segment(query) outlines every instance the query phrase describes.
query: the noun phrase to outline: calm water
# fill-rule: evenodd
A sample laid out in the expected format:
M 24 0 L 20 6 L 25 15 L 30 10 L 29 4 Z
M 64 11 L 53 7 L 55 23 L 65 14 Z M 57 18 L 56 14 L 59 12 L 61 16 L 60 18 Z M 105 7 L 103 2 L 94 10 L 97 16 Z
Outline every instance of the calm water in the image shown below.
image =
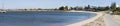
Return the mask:
M 90 18 L 96 15 L 96 14 L 89 13 L 79 12 L 8 12 L 6 13 L 0 13 L 0 26 L 63 26 L 63 25 L 72 23 L 82 21 L 86 19 Z

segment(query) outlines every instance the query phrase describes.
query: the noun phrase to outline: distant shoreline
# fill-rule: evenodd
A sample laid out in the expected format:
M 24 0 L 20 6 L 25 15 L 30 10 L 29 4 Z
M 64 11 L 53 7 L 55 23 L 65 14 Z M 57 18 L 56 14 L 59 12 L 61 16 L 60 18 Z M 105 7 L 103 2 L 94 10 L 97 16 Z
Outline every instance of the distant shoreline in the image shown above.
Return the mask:
M 41 10 L 29 11 L 25 11 L 19 10 L 21 11 L 17 10 L 12 10 L 14 11 L 4 11 L 7 12 L 77 12 L 78 10 L 73 10 L 75 11 L 71 10 L 65 10 L 67 11 L 63 10 Z M 83 10 L 79 10 L 79 13 L 81 11 Z M 0 12 L 2 12 L 1 10 Z

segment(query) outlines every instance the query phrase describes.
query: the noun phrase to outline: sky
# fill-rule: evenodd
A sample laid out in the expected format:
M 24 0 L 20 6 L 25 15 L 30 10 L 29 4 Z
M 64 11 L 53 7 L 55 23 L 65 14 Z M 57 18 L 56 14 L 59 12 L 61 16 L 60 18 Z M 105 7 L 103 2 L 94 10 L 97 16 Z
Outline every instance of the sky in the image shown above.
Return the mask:
M 120 0 L 0 0 L 0 8 L 2 8 L 2 4 L 4 3 L 4 8 L 7 9 L 11 9 L 24 8 L 57 8 L 61 6 L 69 6 L 73 7 L 78 6 L 85 6 L 89 5 L 94 6 L 110 6 L 112 2 L 116 2 L 118 6 L 119 4 L 120 6 Z

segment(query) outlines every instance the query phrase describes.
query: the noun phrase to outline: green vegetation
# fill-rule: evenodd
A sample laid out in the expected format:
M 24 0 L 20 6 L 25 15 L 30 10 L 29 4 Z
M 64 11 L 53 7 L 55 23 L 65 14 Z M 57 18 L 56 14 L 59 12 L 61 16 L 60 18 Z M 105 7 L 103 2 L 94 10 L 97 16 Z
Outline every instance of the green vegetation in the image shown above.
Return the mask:
M 78 7 L 73 7 L 63 6 L 59 7 L 59 10 L 79 10 L 90 11 L 108 11 L 109 10 L 115 12 L 120 12 L 120 7 L 116 7 L 116 3 L 115 2 L 111 4 L 111 6 L 102 7 L 90 6 L 91 5 L 86 6 L 83 8 L 84 7 L 80 7 L 76 6 Z M 70 9 L 68 9 L 68 8 L 69 8 Z
M 110 7 L 112 10 L 112 12 L 118 11 L 116 7 L 116 3 L 112 3 L 111 7 Z
M 113 12 L 120 12 L 120 8 L 115 8 L 117 9 L 113 9 Z
M 59 10 L 64 10 L 64 7 L 62 5 L 60 8 L 59 6 Z
M 65 6 L 61 6 L 60 8 L 59 6 L 59 10 L 69 10 L 68 7 L 68 6 L 63 7 Z
M 102 11 L 106 11 L 110 9 L 108 6 L 106 7 L 99 7 L 95 10 Z
M 112 3 L 111 8 L 113 12 L 120 12 L 120 7 L 116 7 L 116 3 L 114 3 L 116 2 Z
M 112 9 L 116 9 L 116 3 L 114 3 L 116 2 L 112 3 L 110 8 Z

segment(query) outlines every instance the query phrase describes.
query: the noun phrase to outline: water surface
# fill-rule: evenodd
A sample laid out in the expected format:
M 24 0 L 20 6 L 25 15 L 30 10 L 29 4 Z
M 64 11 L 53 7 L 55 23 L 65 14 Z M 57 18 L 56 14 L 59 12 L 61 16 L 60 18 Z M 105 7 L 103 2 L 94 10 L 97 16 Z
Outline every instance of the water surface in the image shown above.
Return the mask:
M 0 13 L 0 26 L 62 26 L 66 24 L 70 24 L 75 22 L 79 22 L 90 18 L 96 15 L 96 14 L 91 13 L 79 12 L 8 12 L 6 13 Z

